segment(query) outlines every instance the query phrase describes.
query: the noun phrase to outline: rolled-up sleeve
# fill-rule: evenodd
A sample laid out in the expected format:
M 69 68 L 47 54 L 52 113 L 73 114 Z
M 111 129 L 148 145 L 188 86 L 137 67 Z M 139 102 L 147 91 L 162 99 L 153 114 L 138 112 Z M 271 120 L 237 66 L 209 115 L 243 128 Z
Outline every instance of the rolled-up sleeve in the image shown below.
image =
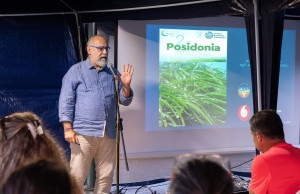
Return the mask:
M 130 89 L 130 95 L 127 99 L 124 95 L 122 90 L 122 86 L 121 88 L 121 91 L 119 92 L 120 98 L 120 104 L 125 105 L 123 106 L 127 106 L 132 102 L 133 96 L 133 91 L 134 90 Z
M 62 86 L 60 95 L 59 100 L 59 122 L 68 121 L 72 123 L 73 123 L 74 118 L 74 114 L 76 98 L 76 88 L 78 84 L 77 74 L 74 70 L 74 68 L 69 68 L 71 69 L 67 72 L 62 81 Z

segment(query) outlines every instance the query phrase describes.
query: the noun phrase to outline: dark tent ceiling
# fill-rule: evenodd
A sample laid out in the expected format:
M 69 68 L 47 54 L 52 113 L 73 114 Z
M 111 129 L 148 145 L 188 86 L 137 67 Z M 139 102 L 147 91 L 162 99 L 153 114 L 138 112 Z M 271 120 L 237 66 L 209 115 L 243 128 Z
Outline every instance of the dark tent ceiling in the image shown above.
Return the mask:
M 0 16 L 13 16 L 36 15 L 69 14 L 73 14 L 73 11 L 77 11 L 82 22 L 110 21 L 123 19 L 132 19 L 136 20 L 145 19 L 179 19 L 199 17 L 204 17 L 226 15 L 243 15 L 253 12 L 253 5 L 252 0 L 164 0 L 160 1 L 138 0 L 126 0 L 122 1 L 118 0 L 99 1 L 95 0 L 75 0 L 45 0 L 41 1 L 31 0 L 23 1 L 7 0 L 2 2 L 0 8 Z M 299 7 L 299 0 L 258 0 L 259 4 L 263 5 L 270 11 L 277 11 L 283 9 L 289 9 Z M 294 16 L 300 15 L 300 10 L 298 9 L 287 10 L 286 15 Z
M 64 0 L 64 2 L 57 0 L 51 0 L 37 1 L 33 0 L 23 1 L 13 1 L 7 1 L 0 6 L 0 15 L 5 16 L 31 15 L 42 14 L 72 14 L 72 9 L 77 11 L 83 22 L 116 20 L 121 19 L 156 19 L 179 18 L 185 18 L 209 16 L 238 14 L 238 11 L 234 11 L 230 9 L 226 9 L 228 6 L 228 0 L 200 0 L 196 1 L 168 0 L 160 1 L 138 0 L 130 0 L 124 1 L 116 0 L 102 1 L 90 0 L 80 1 Z

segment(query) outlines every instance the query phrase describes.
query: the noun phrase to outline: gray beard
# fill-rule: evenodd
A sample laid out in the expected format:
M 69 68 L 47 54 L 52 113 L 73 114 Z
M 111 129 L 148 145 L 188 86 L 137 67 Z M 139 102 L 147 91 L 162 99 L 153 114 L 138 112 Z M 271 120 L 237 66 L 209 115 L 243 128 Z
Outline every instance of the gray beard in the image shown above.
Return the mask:
M 100 61 L 95 61 L 95 64 L 101 68 L 105 67 L 107 61 L 104 62 Z
M 92 60 L 96 65 L 97 66 L 101 68 L 105 67 L 105 66 L 107 62 L 107 59 L 105 62 L 98 60 L 91 56 L 89 56 L 93 59 Z

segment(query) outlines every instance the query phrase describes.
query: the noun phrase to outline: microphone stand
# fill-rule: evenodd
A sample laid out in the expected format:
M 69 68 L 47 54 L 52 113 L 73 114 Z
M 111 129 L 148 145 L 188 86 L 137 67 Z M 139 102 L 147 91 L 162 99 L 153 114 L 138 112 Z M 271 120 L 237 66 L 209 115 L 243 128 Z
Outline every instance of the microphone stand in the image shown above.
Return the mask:
M 119 187 L 119 159 L 120 143 L 119 145 L 120 137 L 120 133 L 121 135 L 122 142 L 124 155 L 125 160 L 126 170 L 129 171 L 128 161 L 127 158 L 124 140 L 123 133 L 123 126 L 122 121 L 124 120 L 120 117 L 119 104 L 119 92 L 118 88 L 119 84 L 118 85 L 119 81 L 117 78 L 117 88 L 116 85 L 116 77 L 114 73 L 112 72 L 113 73 L 112 80 L 113 82 L 116 99 L 116 113 L 117 111 L 116 118 L 116 126 L 117 130 L 116 139 L 116 180 L 117 194 L 121 193 L 120 192 Z

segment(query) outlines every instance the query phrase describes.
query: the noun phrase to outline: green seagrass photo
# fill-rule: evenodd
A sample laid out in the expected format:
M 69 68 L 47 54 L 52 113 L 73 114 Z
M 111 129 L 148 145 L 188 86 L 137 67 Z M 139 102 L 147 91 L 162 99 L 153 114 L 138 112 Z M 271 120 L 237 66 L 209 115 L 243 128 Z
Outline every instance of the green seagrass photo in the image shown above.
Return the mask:
M 217 62 L 213 60 L 208 60 L 212 62 L 202 62 L 199 60 L 194 60 L 192 61 L 184 61 L 160 62 L 159 69 L 159 127 L 173 127 L 213 125 L 221 125 L 225 124 L 226 118 L 226 68 L 225 70 L 216 66 Z

